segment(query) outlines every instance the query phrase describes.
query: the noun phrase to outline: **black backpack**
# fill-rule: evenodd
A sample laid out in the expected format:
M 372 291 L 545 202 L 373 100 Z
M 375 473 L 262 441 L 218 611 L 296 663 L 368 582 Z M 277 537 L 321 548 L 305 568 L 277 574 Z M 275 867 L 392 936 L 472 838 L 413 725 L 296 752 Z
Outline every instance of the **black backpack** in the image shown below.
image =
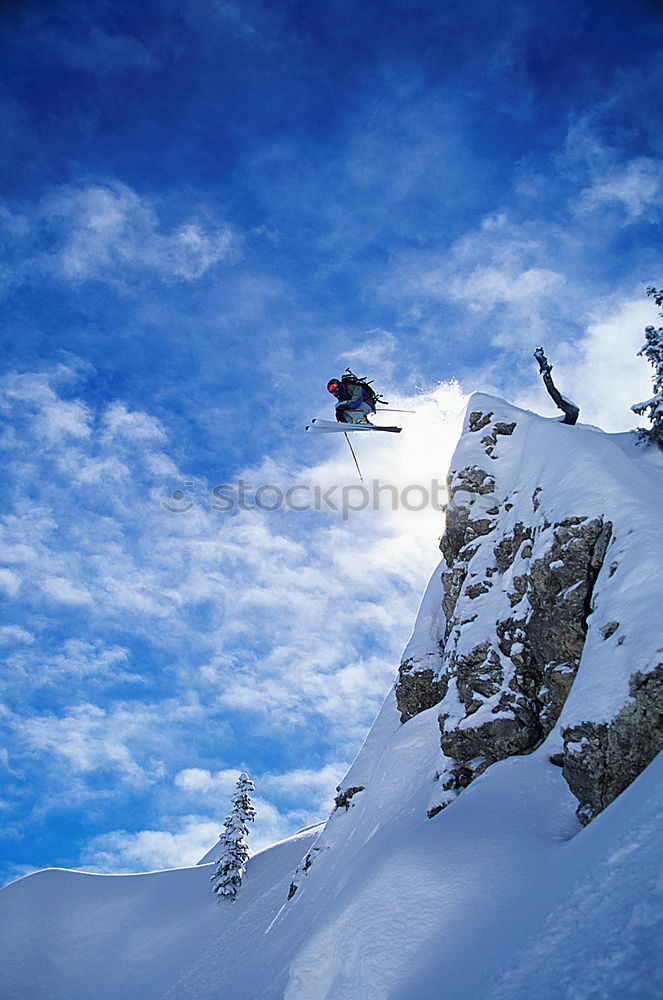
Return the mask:
M 354 385 L 359 385 L 362 389 L 362 399 L 374 405 L 379 402 L 384 402 L 381 397 L 372 387 L 371 380 L 368 380 L 364 377 L 358 377 L 348 368 L 341 379 L 342 384 L 347 386 Z

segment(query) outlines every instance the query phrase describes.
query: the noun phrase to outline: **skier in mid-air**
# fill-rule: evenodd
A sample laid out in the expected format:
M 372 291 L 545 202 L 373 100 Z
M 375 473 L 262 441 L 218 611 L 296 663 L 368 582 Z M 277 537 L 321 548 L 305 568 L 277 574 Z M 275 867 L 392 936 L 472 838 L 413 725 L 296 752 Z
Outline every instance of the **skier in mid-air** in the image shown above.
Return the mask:
M 390 405 L 372 388 L 370 380 L 356 375 L 348 368 L 341 378 L 331 378 L 327 384 L 327 391 L 336 397 L 336 421 L 330 421 L 318 418 L 312 418 L 311 423 L 305 427 L 308 432 L 318 434 L 341 432 L 347 436 L 348 431 L 371 433 L 381 432 L 400 433 L 402 428 L 395 426 L 376 425 L 368 420 L 368 415 L 376 413 L 378 404 L 385 410 Z
M 359 378 L 348 369 L 341 379 L 335 378 L 330 379 L 327 385 L 327 390 L 336 397 L 336 421 L 343 423 L 370 425 L 367 415 L 376 413 L 376 402 L 380 399 L 365 378 Z
M 541 375 L 543 379 L 546 389 L 558 408 L 562 411 L 564 415 L 561 421 L 566 424 L 573 425 L 576 423 L 579 415 L 579 407 L 572 401 L 559 392 L 552 379 L 551 372 L 553 367 L 548 361 L 542 347 L 538 347 L 534 352 L 534 356 L 538 361 Z

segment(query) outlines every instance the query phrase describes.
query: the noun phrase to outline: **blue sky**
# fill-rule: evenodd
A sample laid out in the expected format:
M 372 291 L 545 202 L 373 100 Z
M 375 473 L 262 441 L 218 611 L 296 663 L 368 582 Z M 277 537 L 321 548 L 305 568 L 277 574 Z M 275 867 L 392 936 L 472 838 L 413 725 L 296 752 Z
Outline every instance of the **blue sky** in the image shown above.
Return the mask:
M 255 847 L 321 818 L 389 685 L 436 555 L 439 512 L 364 511 L 344 520 L 333 511 L 217 511 L 211 489 L 221 483 L 348 485 L 355 475 L 342 444 L 301 433 L 312 414 L 330 415 L 324 385 L 348 365 L 369 373 L 394 401 L 415 410 L 399 440 L 360 442 L 366 476 L 404 485 L 444 478 L 468 392 L 486 388 L 546 414 L 554 413 L 538 384 L 532 348 L 546 345 L 562 387 L 582 405 L 582 419 L 616 432 L 634 426 L 629 404 L 648 395 L 649 373 L 637 354 L 644 324 L 656 318 L 643 289 L 661 278 L 661 23 L 656 3 L 384 2 L 373 4 L 240 2 L 62 3 L 3 4 L 0 23 L 2 156 L 0 163 L 3 509 L 0 530 L 0 587 L 3 597 L 0 792 L 3 879 L 49 864 L 118 871 L 196 862 L 218 833 L 238 769 L 256 780 L 259 810 Z M 186 514 L 163 508 L 182 488 Z

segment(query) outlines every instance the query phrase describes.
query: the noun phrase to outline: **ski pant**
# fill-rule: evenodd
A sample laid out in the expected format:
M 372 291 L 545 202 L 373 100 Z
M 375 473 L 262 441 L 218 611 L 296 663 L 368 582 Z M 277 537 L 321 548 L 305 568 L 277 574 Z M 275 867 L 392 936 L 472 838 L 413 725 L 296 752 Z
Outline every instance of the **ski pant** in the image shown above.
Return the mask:
M 354 423 L 360 422 L 364 417 L 371 413 L 375 412 L 375 407 L 369 403 L 360 401 L 352 404 L 343 403 L 336 406 L 336 417 L 339 422 Z

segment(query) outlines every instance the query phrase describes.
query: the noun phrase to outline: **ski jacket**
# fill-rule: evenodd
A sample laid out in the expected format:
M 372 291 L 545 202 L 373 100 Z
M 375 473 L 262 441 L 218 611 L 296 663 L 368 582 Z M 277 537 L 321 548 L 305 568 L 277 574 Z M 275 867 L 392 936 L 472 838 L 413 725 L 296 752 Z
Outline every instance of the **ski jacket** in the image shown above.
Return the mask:
M 338 400 L 336 408 L 342 407 L 345 409 L 359 409 L 363 403 L 370 403 L 372 411 L 375 409 L 371 391 L 365 386 L 360 383 L 348 382 L 342 382 L 335 394 L 337 400 Z

